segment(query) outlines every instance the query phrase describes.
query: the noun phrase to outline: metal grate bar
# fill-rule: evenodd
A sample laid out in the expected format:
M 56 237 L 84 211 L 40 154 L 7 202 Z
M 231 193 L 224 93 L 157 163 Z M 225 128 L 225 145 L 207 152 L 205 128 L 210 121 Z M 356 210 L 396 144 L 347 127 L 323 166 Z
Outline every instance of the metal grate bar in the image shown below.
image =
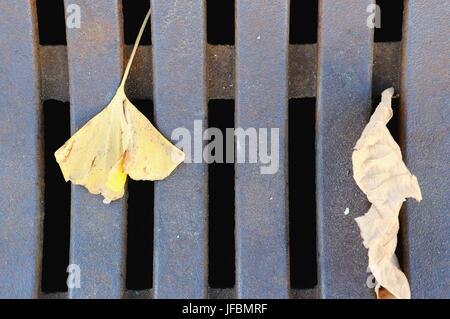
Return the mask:
M 206 52 L 205 17 L 205 1 L 201 0 L 184 1 L 168 0 L 152 0 L 153 16 L 152 22 L 153 42 L 155 117 L 157 125 L 164 135 L 170 138 L 173 129 L 183 127 L 194 133 L 193 139 L 201 135 L 205 126 L 206 108 L 206 86 L 205 81 L 206 73 L 205 56 Z M 195 164 L 181 165 L 170 178 L 155 184 L 155 203 L 154 294 L 155 298 L 207 298 L 207 292 L 207 175 L 206 164 Z M 199 120 L 203 123 L 194 130 L 194 120 Z M 195 149 L 199 150 L 200 145 L 196 145 Z
M 410 282 L 413 298 L 448 298 L 450 293 L 450 253 L 449 226 L 450 200 L 448 190 L 449 183 L 448 179 L 450 151 L 449 125 L 450 121 L 448 90 L 450 86 L 448 53 L 450 52 L 450 43 L 448 37 L 450 8 L 445 1 L 433 0 L 429 1 L 407 1 L 405 20 L 404 59 L 401 101 L 406 136 L 405 155 L 408 167 L 418 178 L 424 200 L 419 204 L 412 200 L 407 204 L 407 212 L 402 221 L 405 227 L 404 238 L 406 244 L 405 255 L 407 272 Z
M 83 14 L 82 29 L 67 29 L 67 39 L 69 71 L 71 113 L 71 131 L 75 132 L 91 118 L 106 106 L 113 96 L 119 84 L 122 73 L 123 58 L 122 53 L 122 30 L 120 1 L 102 0 L 93 1 L 85 0 L 66 0 L 65 5 L 74 4 L 79 5 Z M 124 272 L 125 260 L 124 255 L 126 224 L 125 200 L 116 201 L 108 205 L 103 204 L 101 196 L 92 196 L 85 188 L 73 185 L 72 189 L 71 214 L 71 230 L 70 263 L 78 265 L 81 269 L 81 288 L 69 289 L 69 298 L 120 298 L 124 292 Z
M 42 139 L 39 133 L 41 109 L 39 85 L 38 50 L 38 38 L 36 26 L 35 1 L 0 1 L 0 42 L 3 48 L 0 52 L 0 99 L 1 103 L 0 130 L 1 159 L 0 168 L 2 175 L 0 182 L 0 253 L 0 298 L 34 298 L 38 296 L 40 276 L 40 247 L 43 189 L 42 179 L 43 159 Z
M 260 0 L 238 0 L 236 4 L 237 37 L 236 42 L 236 127 L 245 129 L 250 128 L 279 128 L 280 144 L 279 170 L 274 174 L 260 174 L 260 164 L 236 164 L 236 244 L 237 294 L 239 298 L 288 298 L 287 209 L 286 164 L 287 102 L 288 87 L 287 82 L 288 34 L 289 1 L 283 0 L 268 1 Z M 249 148 L 247 144 L 242 150 L 247 152 Z
M 319 287 L 322 298 L 372 298 L 374 293 L 365 286 L 366 279 L 367 253 L 362 244 L 354 246 L 361 241 L 357 225 L 354 220 L 355 216 L 366 212 L 369 207 L 364 195 L 357 188 L 353 180 L 351 158 L 353 148 L 371 113 L 372 50 L 373 31 L 366 26 L 366 8 L 373 0 L 321 0 L 319 11 L 318 87 L 317 108 L 318 123 L 317 136 L 317 174 L 318 216 Z M 344 212 L 348 206 L 352 215 L 345 216 Z

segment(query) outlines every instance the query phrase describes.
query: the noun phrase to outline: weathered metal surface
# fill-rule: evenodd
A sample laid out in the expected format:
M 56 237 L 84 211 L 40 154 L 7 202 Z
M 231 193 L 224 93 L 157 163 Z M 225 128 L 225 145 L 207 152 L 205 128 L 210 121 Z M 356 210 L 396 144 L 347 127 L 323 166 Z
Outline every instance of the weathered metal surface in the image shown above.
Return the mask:
M 417 176 L 424 200 L 418 203 L 413 200 L 408 201 L 406 212 L 401 221 L 403 232 L 404 262 L 410 282 L 413 298 L 450 298 L 450 221 L 449 217 L 450 207 L 449 185 L 450 175 L 450 100 L 449 96 L 450 78 L 449 74 L 450 66 L 449 54 L 450 50 L 450 41 L 448 36 L 450 31 L 450 8 L 445 1 L 431 0 L 429 1 L 412 1 L 406 2 L 402 89 L 401 94 L 401 112 L 405 131 L 403 135 L 406 163 L 412 173 Z
M 0 42 L 2 46 L 0 53 L 0 152 L 0 224 L 0 298 L 36 298 L 39 292 L 41 253 L 41 223 L 43 212 L 43 185 L 42 181 L 43 161 L 43 151 L 40 127 L 41 119 L 41 110 L 39 77 L 38 38 L 36 26 L 35 1 L 0 1 Z
M 237 24 L 236 37 L 236 127 L 244 129 L 251 128 L 269 128 L 269 135 L 271 127 L 279 129 L 279 169 L 272 174 L 262 174 L 260 170 L 262 163 L 236 163 L 235 197 L 236 225 L 236 277 L 238 298 L 288 298 L 287 211 L 286 163 L 288 71 L 288 31 L 289 1 L 283 0 L 268 1 L 262 0 L 237 0 L 236 5 L 236 20 Z M 249 152 L 248 144 L 241 150 Z M 274 147 L 269 141 L 268 145 Z
M 153 76 L 152 53 L 152 46 L 146 46 L 140 46 L 137 51 L 126 85 L 126 92 L 128 97 L 132 99 L 144 99 L 153 100 Z M 125 46 L 125 60 L 127 63 L 133 47 L 132 46 Z
M 206 115 L 206 68 L 205 1 L 201 0 L 184 1 L 168 0 L 152 0 L 153 15 L 152 19 L 153 45 L 155 114 L 156 124 L 163 134 L 169 138 L 174 129 L 182 127 L 189 129 L 193 139 L 202 137 Z M 204 163 L 180 165 L 168 179 L 155 183 L 154 298 L 205 298 L 207 293 L 207 167 Z M 195 142 L 195 150 L 200 153 L 201 160 L 202 143 Z M 194 120 L 202 121 L 194 131 Z
M 289 45 L 289 61 L 288 72 L 289 88 L 288 92 L 289 98 L 293 98 L 316 97 L 316 85 L 317 81 L 316 77 L 317 63 L 317 47 L 314 43 L 309 45 Z
M 82 28 L 67 28 L 67 38 L 69 69 L 71 113 L 71 129 L 73 134 L 109 103 L 118 87 L 122 73 L 122 47 L 121 20 L 120 1 L 102 0 L 93 1 L 83 0 L 67 0 L 64 4 L 77 4 L 81 7 L 82 21 Z M 102 204 L 102 196 L 90 194 L 84 187 L 73 185 L 71 197 L 71 231 L 70 262 L 79 266 L 81 271 L 81 287 L 69 289 L 69 298 L 121 298 L 124 292 L 125 243 L 126 227 L 125 199 L 118 200 L 108 205 Z
M 351 158 L 353 148 L 369 118 L 371 112 L 372 50 L 373 31 L 366 26 L 366 8 L 373 0 L 321 0 L 319 10 L 318 77 L 317 116 L 317 150 L 318 242 L 319 287 L 322 298 L 373 298 L 373 291 L 366 287 L 367 252 L 362 243 L 354 217 L 364 214 L 369 208 L 368 203 L 363 193 L 359 191 L 353 179 Z M 350 211 L 350 216 L 343 215 L 347 207 Z
M 207 64 L 208 70 L 207 74 L 208 86 L 208 99 L 234 99 L 235 91 L 235 55 L 234 46 L 224 45 L 208 45 Z
M 295 299 L 317 299 L 317 287 L 310 289 L 291 289 L 290 296 L 290 298 Z
M 150 299 L 153 297 L 153 293 L 152 289 L 147 289 L 143 290 L 127 290 L 124 297 L 126 299 Z
M 227 288 L 223 289 L 224 288 L 219 289 L 213 288 L 209 288 L 208 295 L 208 299 L 234 299 L 236 298 L 235 293 L 235 289 L 231 288 Z
M 68 70 L 67 51 L 67 47 L 62 45 L 60 46 L 40 46 L 41 91 L 42 101 L 52 99 L 65 102 L 69 101 L 69 79 Z
M 386 42 L 384 43 L 375 43 L 373 47 L 374 48 L 373 77 L 372 81 L 373 89 L 372 96 L 381 100 L 381 93 L 386 89 L 393 86 L 397 93 L 400 89 L 401 69 L 402 61 L 401 56 L 402 46 L 402 42 Z

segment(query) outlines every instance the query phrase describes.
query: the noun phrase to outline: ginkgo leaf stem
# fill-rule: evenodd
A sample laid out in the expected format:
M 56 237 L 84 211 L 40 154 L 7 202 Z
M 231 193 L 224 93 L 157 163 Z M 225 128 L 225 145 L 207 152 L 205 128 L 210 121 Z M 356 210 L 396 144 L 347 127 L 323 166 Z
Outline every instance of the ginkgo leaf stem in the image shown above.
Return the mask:
M 118 90 L 124 90 L 126 82 L 127 79 L 134 59 L 141 40 L 143 34 L 149 19 L 151 15 L 151 8 L 150 8 L 144 20 L 137 37 L 131 54 L 129 59 L 123 76 Z

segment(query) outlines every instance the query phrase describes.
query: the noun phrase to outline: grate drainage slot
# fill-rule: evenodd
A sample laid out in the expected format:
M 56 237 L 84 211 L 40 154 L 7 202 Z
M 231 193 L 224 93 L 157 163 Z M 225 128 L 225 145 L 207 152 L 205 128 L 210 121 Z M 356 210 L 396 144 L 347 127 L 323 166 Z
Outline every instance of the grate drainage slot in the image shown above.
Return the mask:
M 318 14 L 318 0 L 301 0 L 303 1 L 296 0 L 292 0 L 290 6 L 290 23 L 289 40 L 290 44 L 313 44 L 317 43 Z
M 234 45 L 235 37 L 235 0 L 207 0 L 207 43 L 214 45 Z
M 127 223 L 127 249 L 126 272 L 126 288 L 129 290 L 146 290 L 152 288 L 153 276 L 153 247 L 154 225 L 154 182 L 148 181 L 135 181 L 128 178 L 127 190 L 128 194 L 127 209 L 128 218 Z M 153 121 L 153 103 L 149 100 L 133 100 L 132 103 L 151 121 Z
M 289 104 L 289 219 L 290 271 L 291 288 L 298 289 L 314 288 L 317 284 L 316 237 L 316 199 L 315 138 L 316 98 L 305 98 L 303 99 L 290 99 Z
M 380 21 L 381 23 L 380 28 L 375 28 L 374 36 L 374 40 L 376 43 L 381 42 L 396 42 L 402 40 L 402 28 L 403 20 L 404 0 L 375 0 L 380 9 Z
M 44 0 L 37 0 L 36 3 L 38 19 L 39 39 L 41 45 L 66 45 L 65 19 L 65 13 L 63 0 L 56 0 L 52 1 Z
M 150 7 L 150 0 L 122 0 L 123 21 L 124 37 L 124 41 L 126 45 L 133 45 L 139 32 L 140 27 L 143 20 Z M 141 40 L 141 45 L 151 45 L 151 30 L 150 23 L 148 23 L 145 30 Z
M 53 100 L 43 102 L 44 122 L 45 164 L 44 226 L 42 267 L 41 290 L 45 293 L 50 293 L 67 291 L 66 279 L 67 275 L 66 270 L 69 263 L 70 219 L 70 184 L 65 182 L 58 165 L 54 157 L 54 153 L 70 136 L 70 132 L 69 103 L 60 102 Z
M 223 159 L 223 163 L 216 162 L 209 164 L 208 174 L 209 184 L 209 212 L 208 216 L 209 220 L 209 286 L 213 288 L 233 288 L 235 284 L 235 242 L 234 233 L 235 219 L 234 172 L 234 163 L 226 163 L 227 155 L 231 154 L 231 158 L 233 158 L 234 149 L 230 152 L 224 149 Z M 234 128 L 234 100 L 211 100 L 209 103 L 208 123 L 210 127 L 218 128 L 222 132 L 223 138 L 223 143 L 215 137 L 208 143 L 218 142 L 225 146 L 226 132 L 226 128 Z M 215 151 L 212 156 L 218 155 Z

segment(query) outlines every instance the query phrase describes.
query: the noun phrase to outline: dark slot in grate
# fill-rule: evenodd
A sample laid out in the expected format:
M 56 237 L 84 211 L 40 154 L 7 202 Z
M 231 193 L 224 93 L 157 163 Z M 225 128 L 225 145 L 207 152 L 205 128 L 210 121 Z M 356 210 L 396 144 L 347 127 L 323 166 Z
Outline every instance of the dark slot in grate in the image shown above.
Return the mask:
M 209 44 L 215 44 L 213 45 L 222 44 L 233 45 L 235 40 L 234 30 L 235 24 L 235 20 L 234 11 L 235 5 L 234 0 L 207 0 L 207 40 Z
M 126 288 L 129 290 L 142 290 L 152 288 L 153 274 L 153 225 L 154 183 L 152 182 L 135 181 L 128 179 L 128 209 L 127 240 L 127 259 Z
M 127 255 L 126 288 L 129 290 L 142 290 L 152 288 L 153 274 L 153 251 L 154 207 L 154 182 L 148 181 L 135 181 L 128 178 L 128 203 L 127 238 Z M 152 101 L 146 100 L 132 100 L 133 104 L 153 123 L 153 105 Z
M 45 162 L 45 204 L 44 227 L 42 270 L 42 277 L 41 288 L 43 292 L 47 293 L 67 291 L 66 279 L 67 275 L 66 270 L 69 263 L 70 219 L 70 183 L 65 182 L 54 156 L 54 152 L 63 145 L 70 135 L 69 103 L 65 103 L 53 100 L 43 102 L 44 116 Z
M 402 138 L 401 121 L 401 115 L 400 108 L 401 102 L 400 98 L 394 98 L 392 101 L 393 116 L 387 126 L 390 132 L 395 140 L 400 146 L 402 150 L 402 154 L 405 154 L 403 144 Z M 403 266 L 405 261 L 404 254 L 404 246 L 403 233 L 406 228 L 404 224 L 402 228 L 402 225 L 404 220 L 403 215 L 404 217 L 406 211 L 406 207 L 402 206 L 399 217 L 401 226 L 399 233 L 398 231 L 397 240 L 396 254 L 400 265 Z
M 381 27 L 379 28 L 375 28 L 374 41 L 377 42 L 388 42 L 401 41 L 402 39 L 403 12 L 404 8 L 404 4 L 403 0 L 377 0 L 376 2 L 380 9 Z
M 400 99 L 395 97 L 392 101 L 393 116 L 391 120 L 389 122 L 387 126 L 390 132 L 397 143 L 401 146 L 402 144 L 401 138 L 400 121 Z M 381 97 L 377 104 L 381 101 Z
M 133 45 L 139 32 L 142 22 L 144 18 L 150 7 L 150 0 L 122 0 L 123 14 L 124 22 L 123 20 L 124 28 L 124 40 L 125 44 L 129 45 Z M 150 23 L 148 23 L 145 30 L 141 41 L 141 45 L 151 45 L 151 30 Z
M 234 262 L 235 258 L 234 237 L 234 215 L 235 211 L 234 206 L 234 163 L 226 163 L 226 152 L 224 149 L 224 163 L 213 163 L 209 164 L 209 172 L 208 176 L 209 180 L 209 286 L 215 288 L 230 288 L 234 287 L 235 279 L 235 269 Z M 226 128 L 234 128 L 234 100 L 210 100 L 209 105 L 208 122 L 209 126 L 220 129 L 224 137 L 224 144 L 226 136 Z
M 289 228 L 291 288 L 312 288 L 316 286 L 317 282 L 316 237 L 316 214 L 315 159 L 315 110 L 316 98 L 306 98 L 302 99 L 290 99 L 289 104 L 289 193 Z
M 400 146 L 402 145 L 401 141 L 400 120 L 400 99 L 394 97 L 392 100 L 392 105 L 393 115 L 392 119 L 388 122 L 387 127 L 389 130 L 394 139 Z M 372 98 L 372 114 L 381 101 L 381 96 L 377 96 Z
M 37 0 L 36 4 L 38 17 L 39 37 L 41 45 L 66 45 L 65 19 L 65 12 L 63 0 L 56 0 L 52 1 L 44 0 Z
M 310 44 L 317 43 L 318 12 L 318 0 L 292 0 L 290 7 L 290 28 L 289 35 L 291 44 Z

